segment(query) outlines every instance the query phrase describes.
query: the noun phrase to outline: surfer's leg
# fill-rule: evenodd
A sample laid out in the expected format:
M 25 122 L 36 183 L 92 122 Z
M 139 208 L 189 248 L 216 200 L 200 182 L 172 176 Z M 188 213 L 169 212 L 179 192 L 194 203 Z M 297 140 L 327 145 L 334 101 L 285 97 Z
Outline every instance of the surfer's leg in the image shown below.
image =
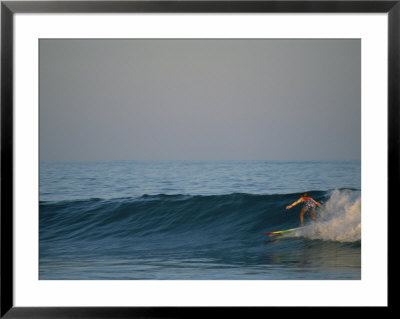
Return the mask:
M 316 219 L 315 215 L 314 214 L 314 210 L 312 210 L 314 209 L 310 210 L 310 214 L 313 221 L 317 220 Z
M 303 224 L 303 216 L 307 210 L 307 208 L 302 208 L 300 214 L 300 219 L 301 227 Z

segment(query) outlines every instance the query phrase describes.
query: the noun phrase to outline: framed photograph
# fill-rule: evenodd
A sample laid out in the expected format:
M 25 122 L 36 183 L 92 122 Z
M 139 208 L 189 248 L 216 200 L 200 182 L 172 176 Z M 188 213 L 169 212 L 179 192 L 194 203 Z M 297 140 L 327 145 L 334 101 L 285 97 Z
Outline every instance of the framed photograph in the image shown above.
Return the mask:
M 325 307 L 376 307 L 389 310 L 389 212 L 399 181 L 399 31 L 400 3 L 396 1 L 1 1 L 1 317 L 79 317 L 83 318 L 182 317 L 224 315 L 233 306 L 238 313 L 279 307 L 289 311 Z

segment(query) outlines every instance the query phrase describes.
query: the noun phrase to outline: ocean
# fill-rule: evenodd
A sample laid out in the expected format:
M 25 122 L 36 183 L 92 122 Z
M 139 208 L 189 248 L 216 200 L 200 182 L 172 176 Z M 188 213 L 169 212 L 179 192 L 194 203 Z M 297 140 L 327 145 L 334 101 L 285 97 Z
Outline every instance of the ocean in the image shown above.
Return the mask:
M 361 280 L 361 161 L 89 161 L 85 162 L 40 162 L 39 213 L 39 280 Z M 287 211 L 286 206 L 297 200 L 304 191 L 323 205 L 316 210 L 316 222 L 312 221 L 308 213 L 305 214 L 304 226 L 292 232 L 271 236 L 263 232 L 299 227 L 300 204 Z

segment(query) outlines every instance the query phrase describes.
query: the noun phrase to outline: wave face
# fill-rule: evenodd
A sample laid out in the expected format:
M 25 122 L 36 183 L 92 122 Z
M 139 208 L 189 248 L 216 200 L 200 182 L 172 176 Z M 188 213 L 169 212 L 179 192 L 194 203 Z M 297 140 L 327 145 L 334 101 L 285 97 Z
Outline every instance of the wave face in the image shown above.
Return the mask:
M 360 263 L 361 227 L 360 191 L 347 189 L 330 191 L 310 191 L 309 195 L 323 204 L 323 208 L 317 210 L 317 222 L 312 223 L 307 213 L 305 217 L 305 227 L 276 239 L 263 234 L 263 232 L 298 227 L 300 207 L 296 206 L 286 212 L 285 207 L 299 198 L 300 193 L 265 195 L 238 193 L 219 195 L 145 195 L 133 198 L 99 199 L 56 201 L 40 201 L 40 253 L 41 279 L 67 278 L 72 279 L 194 279 L 227 279 L 235 277 L 257 279 L 268 277 L 268 271 L 260 271 L 259 266 L 274 263 L 274 258 L 278 258 L 279 263 L 292 262 L 302 257 L 295 253 L 307 246 L 307 251 L 321 263 L 327 263 L 325 254 L 334 250 L 341 250 L 351 269 L 357 269 L 358 279 Z M 82 269 L 78 272 L 64 272 L 67 263 L 86 265 L 102 260 L 102 271 L 85 273 Z M 229 269 L 252 267 L 254 277 L 250 276 L 250 272 L 227 272 L 216 275 L 216 267 L 229 264 Z M 170 273 L 166 272 L 171 263 L 190 271 Z M 274 273 L 273 278 L 293 278 L 287 272 Z M 105 270 L 109 264 L 113 264 L 113 276 Z M 138 263 L 148 270 L 136 270 Z M 192 269 L 204 269 L 196 274 Z M 54 272 L 48 271 L 51 266 Z M 354 280 L 354 272 L 350 277 Z M 56 271 L 62 268 L 63 272 Z
M 145 195 L 138 198 L 130 198 L 106 200 L 94 199 L 73 201 L 51 202 L 41 202 L 40 207 L 40 218 L 41 240 L 88 240 L 100 238 L 104 239 L 143 238 L 164 235 L 185 235 L 202 234 L 209 238 L 228 239 L 232 237 L 245 237 L 257 235 L 267 229 L 282 229 L 298 226 L 298 208 L 285 212 L 285 206 L 299 198 L 300 194 L 268 195 L 237 194 L 204 196 L 170 195 L 161 195 Z M 361 201 L 360 192 L 352 190 L 336 190 L 332 192 L 315 191 L 308 194 L 317 200 L 324 202 L 323 208 L 318 211 L 318 222 L 311 224 L 296 234 L 316 239 L 346 242 L 361 241 Z

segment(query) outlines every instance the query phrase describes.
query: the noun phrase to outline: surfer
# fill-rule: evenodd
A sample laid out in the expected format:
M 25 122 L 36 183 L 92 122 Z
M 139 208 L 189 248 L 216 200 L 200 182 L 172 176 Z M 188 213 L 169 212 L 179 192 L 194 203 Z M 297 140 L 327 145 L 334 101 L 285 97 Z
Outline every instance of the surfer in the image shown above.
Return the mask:
M 308 210 L 310 213 L 311 217 L 313 221 L 315 221 L 315 217 L 314 213 L 316 206 L 321 207 L 321 204 L 313 199 L 314 198 L 309 197 L 307 193 L 303 193 L 301 197 L 296 201 L 290 205 L 286 206 L 287 210 L 300 203 L 304 203 L 303 204 L 300 214 L 300 219 L 301 227 L 303 224 L 303 216 Z

